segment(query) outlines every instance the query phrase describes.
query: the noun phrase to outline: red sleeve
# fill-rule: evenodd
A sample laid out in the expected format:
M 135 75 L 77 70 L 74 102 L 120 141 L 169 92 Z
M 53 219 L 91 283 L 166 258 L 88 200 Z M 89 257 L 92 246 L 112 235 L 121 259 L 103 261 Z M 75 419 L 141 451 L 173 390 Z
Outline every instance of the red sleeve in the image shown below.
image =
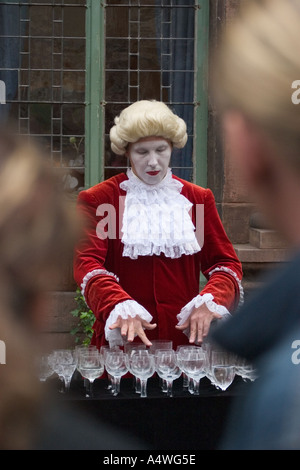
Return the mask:
M 78 211 L 83 215 L 84 221 L 84 235 L 75 251 L 74 262 L 73 268 L 75 281 L 80 286 L 85 299 L 88 305 L 98 320 L 105 322 L 113 308 L 119 303 L 132 298 L 123 290 L 118 281 L 117 275 L 106 269 L 106 261 L 108 246 L 108 237 L 105 238 L 97 236 L 97 225 L 104 216 L 100 217 L 96 215 L 97 208 L 100 202 L 88 191 L 82 191 L 78 197 Z
M 242 280 L 242 267 L 240 262 L 230 241 L 227 236 L 217 211 L 213 194 L 208 188 L 205 195 L 204 214 L 204 242 L 202 250 L 202 263 L 201 268 L 202 272 L 208 281 L 206 285 L 201 291 L 201 295 L 208 293 L 212 294 L 216 303 L 224 306 L 231 312 L 237 307 L 242 295 L 241 278 Z

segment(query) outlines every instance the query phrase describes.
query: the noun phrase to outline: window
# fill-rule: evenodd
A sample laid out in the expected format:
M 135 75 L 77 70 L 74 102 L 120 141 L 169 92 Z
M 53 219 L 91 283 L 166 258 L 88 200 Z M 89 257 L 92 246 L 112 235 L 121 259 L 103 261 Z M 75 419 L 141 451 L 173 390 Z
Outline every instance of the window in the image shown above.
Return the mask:
M 85 88 L 85 55 L 86 43 L 85 20 L 86 2 L 82 0 L 46 1 L 0 2 L 0 78 L 6 89 L 6 103 L 0 106 L 0 118 L 2 123 L 11 121 L 16 125 L 18 134 L 34 136 L 44 148 L 50 152 L 53 166 L 62 172 L 67 190 L 73 190 L 84 186 Z
M 127 168 L 127 160 L 111 153 L 108 134 L 115 116 L 125 107 L 136 100 L 145 99 L 163 100 L 187 122 L 189 138 L 185 149 L 173 151 L 172 166 L 174 173 L 183 178 L 205 185 L 206 179 L 206 130 L 207 124 L 206 77 L 208 14 L 208 0 L 65 0 L 13 1 L 0 1 L 0 83 L 6 86 L 6 104 L 0 104 L 0 119 L 6 122 L 10 120 L 15 121 L 19 134 L 35 136 L 51 154 L 53 166 L 62 172 L 66 187 L 70 191 L 88 187 Z
M 132 0 L 120 2 L 119 0 L 107 0 L 106 5 L 106 46 L 105 69 L 105 177 L 109 177 L 127 166 L 126 158 L 112 155 L 109 145 L 109 130 L 113 124 L 113 119 L 125 107 L 135 101 L 145 99 L 154 99 L 164 101 L 179 115 L 187 122 L 189 138 L 186 147 L 182 150 L 173 152 L 172 168 L 175 174 L 189 180 L 193 178 L 193 141 L 194 87 L 195 13 L 194 0 Z
M 112 154 L 109 143 L 109 132 L 114 118 L 125 107 L 139 99 L 156 99 L 166 101 L 188 124 L 189 141 L 185 149 L 174 152 L 172 164 L 175 174 L 204 186 L 206 185 L 207 157 L 207 68 L 209 0 L 108 0 L 100 4 L 89 0 L 87 21 L 89 34 L 88 42 L 87 71 L 90 78 L 87 87 L 86 129 L 90 136 L 87 140 L 86 152 L 88 156 L 86 170 L 86 185 L 90 186 L 127 168 L 127 159 Z M 95 42 L 94 37 L 99 37 L 99 41 Z

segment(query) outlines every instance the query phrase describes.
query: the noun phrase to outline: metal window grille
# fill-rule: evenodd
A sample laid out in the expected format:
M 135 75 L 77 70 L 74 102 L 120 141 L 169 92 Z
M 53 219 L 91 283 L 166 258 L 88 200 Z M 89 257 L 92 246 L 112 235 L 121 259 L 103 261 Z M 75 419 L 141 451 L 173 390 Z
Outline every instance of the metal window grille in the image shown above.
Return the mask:
M 194 179 L 195 167 L 193 159 L 193 146 L 197 137 L 194 131 L 194 114 L 199 112 L 199 103 L 194 102 L 194 81 L 195 75 L 194 54 L 196 47 L 194 24 L 199 0 L 108 0 L 100 5 L 105 11 L 105 21 L 96 27 L 103 29 L 106 24 L 105 48 L 106 54 L 101 53 L 99 70 L 93 64 L 93 72 L 102 76 L 102 65 L 104 66 L 105 90 L 99 101 L 105 110 L 105 118 L 100 124 L 99 141 L 104 137 L 103 148 L 96 143 L 94 129 L 90 133 L 91 122 L 86 121 L 86 86 L 89 79 L 90 70 L 86 71 L 86 44 L 87 40 L 86 21 L 87 5 L 94 8 L 98 0 L 66 0 L 14 1 L 0 1 L 0 78 L 6 85 L 6 105 L 0 104 L 0 119 L 5 120 L 12 119 L 17 123 L 19 134 L 36 136 L 51 153 L 53 164 L 59 170 L 71 169 L 65 182 L 69 189 L 78 189 L 83 186 L 86 172 L 86 181 L 90 180 L 91 162 L 103 160 L 106 178 L 127 168 L 127 160 L 112 154 L 108 135 L 114 118 L 127 105 L 139 99 L 155 99 L 162 100 L 171 106 L 188 124 L 189 141 L 183 152 L 174 153 L 172 164 L 174 173 L 188 180 Z M 94 139 L 95 143 L 92 153 L 89 148 Z M 94 37 L 89 34 L 89 41 L 93 43 Z M 83 154 L 87 151 L 86 160 Z
M 194 60 L 195 38 L 195 0 L 108 0 L 105 4 L 106 21 L 105 96 L 105 178 L 111 176 L 127 168 L 127 158 L 113 155 L 110 149 L 109 132 L 115 116 L 119 114 L 123 108 L 135 101 L 143 99 L 154 99 L 163 101 L 187 122 L 189 138 L 187 146 L 184 150 L 173 153 L 172 167 L 175 174 L 189 180 L 193 179 L 194 78 L 195 74 Z
M 19 134 L 34 136 L 50 153 L 54 168 L 71 170 L 64 176 L 67 189 L 77 189 L 83 185 L 84 173 L 84 147 L 85 65 L 85 13 L 86 1 L 73 0 L 29 1 L 0 1 L 0 79 L 6 84 L 6 105 L 0 105 L 0 117 L 2 121 L 13 121 Z

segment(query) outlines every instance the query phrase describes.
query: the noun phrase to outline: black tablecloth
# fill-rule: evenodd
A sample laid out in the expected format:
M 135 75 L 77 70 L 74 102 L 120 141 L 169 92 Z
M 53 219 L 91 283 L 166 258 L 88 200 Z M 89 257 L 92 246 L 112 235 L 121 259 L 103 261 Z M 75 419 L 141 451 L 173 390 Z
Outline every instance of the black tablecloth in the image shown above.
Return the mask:
M 219 442 L 224 430 L 230 407 L 235 396 L 245 393 L 245 389 L 252 384 L 244 382 L 237 376 L 231 386 L 225 391 L 221 391 L 212 386 L 206 377 L 201 380 L 199 396 L 191 395 L 183 386 L 182 378 L 177 379 L 173 384 L 174 396 L 169 398 L 161 390 L 157 376 L 148 379 L 147 390 L 147 398 L 142 398 L 133 391 L 133 378 L 122 378 L 120 393 L 116 398 L 107 389 L 108 379 L 97 379 L 94 383 L 94 398 L 86 398 L 83 380 L 76 371 L 74 375 L 69 393 L 58 393 L 58 384 L 56 384 L 58 396 L 69 405 L 117 428 L 127 435 L 135 436 L 142 440 L 154 450 L 212 450 L 217 449 Z

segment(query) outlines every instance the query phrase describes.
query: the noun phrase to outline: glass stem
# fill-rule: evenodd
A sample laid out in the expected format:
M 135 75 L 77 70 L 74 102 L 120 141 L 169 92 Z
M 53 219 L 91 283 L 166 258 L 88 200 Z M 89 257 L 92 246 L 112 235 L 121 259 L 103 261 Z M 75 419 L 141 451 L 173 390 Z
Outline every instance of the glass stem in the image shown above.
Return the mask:
M 113 395 L 115 396 L 119 394 L 120 390 L 120 384 L 121 378 L 119 377 L 114 377 L 114 386 Z
M 65 377 L 64 380 L 65 391 L 68 392 L 70 389 L 71 378 L 69 377 Z
M 112 388 L 112 382 L 113 380 L 110 374 L 106 374 L 108 375 L 108 383 L 106 388 L 107 390 L 111 390 Z
M 189 384 L 189 379 L 187 375 L 187 373 L 186 375 L 183 371 L 183 388 L 187 388 Z
M 199 390 L 200 380 L 195 380 L 194 378 L 194 395 L 199 395 Z
M 147 397 L 147 379 L 140 379 L 141 389 L 141 395 L 139 396 L 143 397 Z
M 60 393 L 64 393 L 65 391 L 65 383 L 64 378 L 63 376 L 59 376 L 60 382 L 60 387 L 59 391 Z
M 136 377 L 135 384 L 135 392 L 139 394 L 140 392 L 141 394 L 141 383 L 140 378 Z
M 173 395 L 173 389 L 172 391 L 173 385 L 173 381 L 171 380 L 167 380 L 167 395 L 168 397 L 172 397 Z
M 90 382 L 89 380 L 85 378 L 84 380 L 85 396 L 88 397 L 90 396 Z
M 94 396 L 94 391 L 93 382 L 95 381 L 89 380 L 89 395 L 92 399 Z
M 110 387 L 108 387 L 108 389 L 113 396 L 115 392 L 115 385 L 116 381 L 115 377 L 111 376 L 110 377 Z
M 189 377 L 189 383 L 188 387 L 189 393 L 194 394 L 194 383 L 193 379 Z

